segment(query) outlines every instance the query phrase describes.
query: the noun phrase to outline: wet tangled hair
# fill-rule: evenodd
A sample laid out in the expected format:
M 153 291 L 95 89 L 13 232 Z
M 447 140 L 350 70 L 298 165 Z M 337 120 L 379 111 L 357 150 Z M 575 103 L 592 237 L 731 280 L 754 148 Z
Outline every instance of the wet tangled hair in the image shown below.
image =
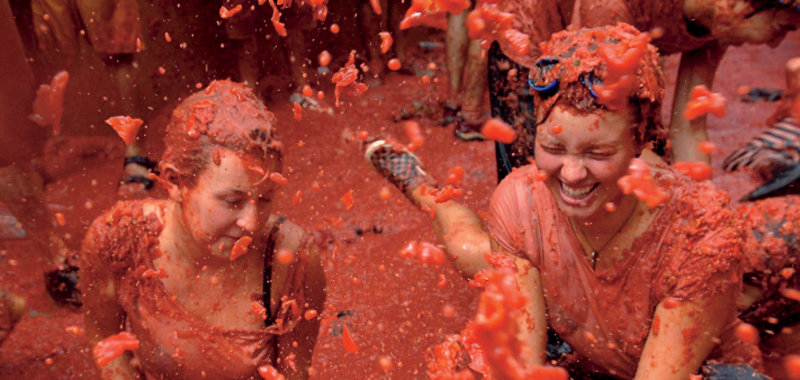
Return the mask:
M 245 154 L 266 160 L 271 157 L 281 161 L 280 144 L 276 139 L 275 132 L 276 118 L 248 87 L 228 80 L 212 81 L 206 88 L 193 94 L 183 101 L 174 109 L 164 137 L 165 151 L 160 162 L 162 173 L 165 167 L 172 166 L 177 169 L 180 184 L 193 188 L 197 176 L 208 164 L 211 159 L 213 148 L 220 147 L 229 149 L 240 154 Z
M 529 78 L 534 100 L 537 123 L 544 122 L 556 104 L 561 104 L 582 112 L 590 112 L 597 109 L 610 109 L 599 100 L 595 90 L 609 78 L 606 62 L 599 52 L 604 45 L 629 46 L 641 33 L 633 27 L 622 22 L 614 26 L 606 26 L 588 29 L 570 30 L 554 33 L 550 40 L 542 44 L 542 56 L 530 71 Z M 663 148 L 669 130 L 660 122 L 660 109 L 664 94 L 664 82 L 662 73 L 658 63 L 658 53 L 654 46 L 647 44 L 634 75 L 634 84 L 626 102 L 627 106 L 622 112 L 630 112 L 633 123 L 632 130 L 635 142 L 641 146 L 651 142 L 656 148 Z

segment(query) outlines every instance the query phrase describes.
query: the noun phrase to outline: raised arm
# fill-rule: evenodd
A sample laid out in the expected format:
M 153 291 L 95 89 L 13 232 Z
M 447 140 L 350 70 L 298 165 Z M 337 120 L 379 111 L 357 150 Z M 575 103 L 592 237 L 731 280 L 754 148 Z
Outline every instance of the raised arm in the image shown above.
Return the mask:
M 379 173 L 406 195 L 417 207 L 434 213 L 434 230 L 440 243 L 444 245 L 448 254 L 454 261 L 456 268 L 466 277 L 471 278 L 479 271 L 490 267 L 483 256 L 490 251 L 489 235 L 482 227 L 480 220 L 474 212 L 463 205 L 453 200 L 442 202 L 436 202 L 436 197 L 429 191 L 434 189 L 433 180 L 426 173 L 417 157 L 400 146 L 395 147 L 390 143 L 379 139 L 367 147 L 365 157 Z
M 484 229 L 477 215 L 467 207 L 453 200 L 437 203 L 434 196 L 424 190 L 429 186 L 423 186 L 412 189 L 410 198 L 418 207 L 433 210 L 434 214 L 433 226 L 438 239 L 445 247 L 448 255 L 454 260 L 454 264 L 464 277 L 472 278 L 479 271 L 491 267 L 484 257 L 490 250 L 490 240 L 489 235 Z

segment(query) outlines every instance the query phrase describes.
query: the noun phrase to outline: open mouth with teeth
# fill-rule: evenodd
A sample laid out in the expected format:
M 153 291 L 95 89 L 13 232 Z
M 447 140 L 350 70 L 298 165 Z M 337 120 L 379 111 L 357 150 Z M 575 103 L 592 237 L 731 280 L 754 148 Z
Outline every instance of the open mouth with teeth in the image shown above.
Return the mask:
M 569 204 L 578 205 L 583 205 L 594 192 L 594 190 L 598 187 L 599 183 L 596 183 L 592 185 L 580 187 L 573 187 L 565 185 L 563 182 L 560 182 L 560 188 L 561 196 L 564 201 Z

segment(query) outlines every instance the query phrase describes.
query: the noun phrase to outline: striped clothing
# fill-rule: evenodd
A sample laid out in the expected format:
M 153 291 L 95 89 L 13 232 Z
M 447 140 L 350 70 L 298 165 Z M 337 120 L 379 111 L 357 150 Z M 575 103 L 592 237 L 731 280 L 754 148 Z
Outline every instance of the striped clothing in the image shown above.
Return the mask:
M 778 122 L 738 149 L 725 159 L 722 167 L 727 171 L 735 171 L 742 167 L 749 167 L 763 174 L 767 168 L 773 175 L 792 163 L 800 162 L 800 129 L 795 118 L 789 117 Z

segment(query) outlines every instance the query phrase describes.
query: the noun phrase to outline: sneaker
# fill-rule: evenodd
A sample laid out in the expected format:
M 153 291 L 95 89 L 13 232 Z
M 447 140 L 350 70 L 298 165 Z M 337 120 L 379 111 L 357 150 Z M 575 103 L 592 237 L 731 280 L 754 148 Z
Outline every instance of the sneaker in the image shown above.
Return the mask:
M 430 185 L 435 184 L 433 180 L 422 167 L 421 161 L 415 155 L 404 148 L 399 150 L 384 140 L 377 140 L 368 145 L 365 152 L 365 159 L 384 177 L 401 191 L 406 194 L 410 191 L 424 184 Z
M 481 132 L 482 124 L 467 121 L 462 118 L 459 118 L 453 131 L 456 136 L 460 139 L 464 141 L 484 141 L 485 139 Z

